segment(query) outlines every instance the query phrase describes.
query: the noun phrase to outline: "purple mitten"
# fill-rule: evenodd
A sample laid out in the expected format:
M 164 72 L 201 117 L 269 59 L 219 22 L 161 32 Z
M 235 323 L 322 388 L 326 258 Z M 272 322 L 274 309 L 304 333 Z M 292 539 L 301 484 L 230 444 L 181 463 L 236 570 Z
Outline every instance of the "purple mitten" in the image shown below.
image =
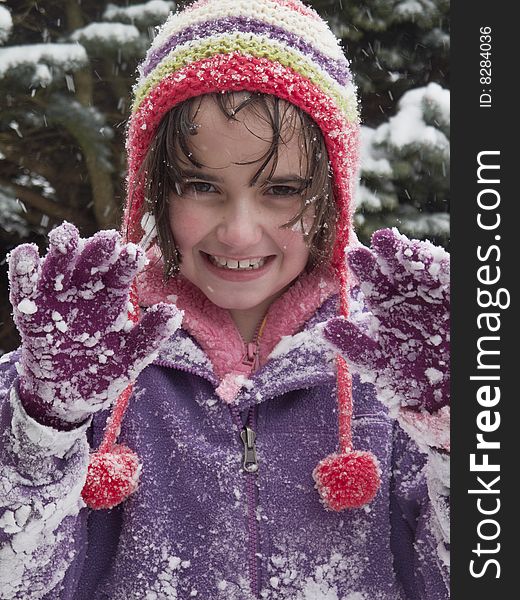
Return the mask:
M 67 222 L 49 233 L 49 251 L 43 259 L 39 257 L 37 246 L 23 243 L 12 251 L 9 260 L 10 298 L 14 311 L 14 319 L 22 339 L 21 357 L 18 367 L 20 397 L 28 413 L 43 424 L 65 428 L 76 425 L 93 413 L 109 406 L 127 386 L 156 355 L 161 345 L 180 325 L 182 315 L 174 305 L 159 304 L 148 310 L 139 323 L 134 324 L 129 317 L 129 289 L 136 274 L 144 265 L 146 260 L 141 249 L 133 244 L 121 244 L 117 231 L 102 231 L 85 240 L 80 238 L 77 229 Z
M 450 378 L 449 365 L 450 339 L 450 296 L 449 283 L 450 263 L 449 254 L 443 249 L 428 242 L 410 240 L 395 229 L 384 229 L 375 233 L 371 241 L 372 249 L 358 247 L 348 252 L 348 263 L 360 282 L 360 289 L 367 312 L 362 314 L 358 323 L 341 317 L 330 320 L 324 329 L 324 336 L 365 379 L 374 383 L 380 399 L 392 410 L 435 413 L 449 403 Z

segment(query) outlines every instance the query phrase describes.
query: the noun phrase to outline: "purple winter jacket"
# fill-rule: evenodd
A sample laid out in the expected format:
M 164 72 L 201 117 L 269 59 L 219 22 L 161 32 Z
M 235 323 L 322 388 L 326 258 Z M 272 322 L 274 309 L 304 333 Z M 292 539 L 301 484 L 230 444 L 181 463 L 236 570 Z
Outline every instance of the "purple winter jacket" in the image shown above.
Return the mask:
M 214 394 L 218 382 L 206 353 L 185 330 L 179 329 L 154 362 L 141 373 L 118 440 L 137 451 L 144 465 L 138 491 L 119 507 L 106 511 L 90 511 L 79 497 L 85 479 L 89 445 L 98 446 L 107 414 L 98 415 L 91 424 L 66 433 L 39 425 L 25 414 L 16 396 L 16 352 L 3 358 L 0 365 L 1 420 L 0 471 L 0 598 L 71 600 L 249 600 L 256 598 L 287 600 L 440 600 L 449 597 L 443 517 L 446 499 L 429 461 L 376 400 L 373 387 L 354 378 L 354 447 L 375 452 L 382 469 L 382 487 L 369 507 L 337 513 L 323 509 L 310 473 L 322 458 L 337 449 L 335 359 L 318 332 L 319 324 L 337 313 L 337 295 L 326 300 L 300 332 L 281 341 L 265 365 L 251 375 L 233 410 Z M 257 435 L 258 472 L 248 474 L 242 468 L 243 444 L 239 436 L 239 421 L 248 418 Z

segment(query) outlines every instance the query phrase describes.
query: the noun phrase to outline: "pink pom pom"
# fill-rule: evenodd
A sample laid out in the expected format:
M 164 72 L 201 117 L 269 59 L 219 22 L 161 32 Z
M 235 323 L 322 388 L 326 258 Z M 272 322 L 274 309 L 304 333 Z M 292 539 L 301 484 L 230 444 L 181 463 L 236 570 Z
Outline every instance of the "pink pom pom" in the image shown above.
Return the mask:
M 127 447 L 122 445 L 115 445 L 110 452 L 95 452 L 91 454 L 86 481 L 82 491 L 83 500 L 91 509 L 106 509 L 111 508 L 121 503 L 137 489 L 139 475 L 141 470 L 141 466 L 137 455 Z
M 342 454 L 332 454 L 322 460 L 314 470 L 312 475 L 316 483 L 316 487 L 326 508 L 335 511 L 340 511 L 346 508 L 359 508 L 368 503 L 374 498 L 380 486 L 380 470 L 376 457 L 371 453 L 363 451 L 350 451 Z

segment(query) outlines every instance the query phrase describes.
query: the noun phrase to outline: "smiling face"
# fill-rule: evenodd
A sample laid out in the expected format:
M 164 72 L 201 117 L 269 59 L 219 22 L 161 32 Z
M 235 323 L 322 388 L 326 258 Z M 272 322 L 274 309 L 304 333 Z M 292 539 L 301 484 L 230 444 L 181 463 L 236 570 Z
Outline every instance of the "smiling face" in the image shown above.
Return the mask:
M 300 221 L 290 228 L 280 228 L 297 214 L 301 206 L 301 195 L 308 184 L 299 136 L 292 131 L 282 131 L 283 143 L 279 145 L 276 167 L 273 171 L 271 162 L 257 175 L 263 159 L 270 149 L 273 134 L 271 125 L 246 107 L 236 114 L 235 120 L 228 120 L 212 98 L 204 97 L 193 119 L 197 125 L 197 134 L 190 138 L 190 149 L 197 160 L 204 165 L 199 168 L 187 161 L 181 162 L 183 183 L 169 197 L 169 220 L 172 233 L 181 256 L 180 272 L 201 290 L 212 302 L 236 315 L 250 315 L 256 319 L 263 315 L 272 301 L 281 294 L 304 269 L 309 259 L 309 249 L 305 242 Z M 314 220 L 312 204 L 304 216 L 303 225 L 308 232 Z M 289 118 L 288 123 L 297 123 Z

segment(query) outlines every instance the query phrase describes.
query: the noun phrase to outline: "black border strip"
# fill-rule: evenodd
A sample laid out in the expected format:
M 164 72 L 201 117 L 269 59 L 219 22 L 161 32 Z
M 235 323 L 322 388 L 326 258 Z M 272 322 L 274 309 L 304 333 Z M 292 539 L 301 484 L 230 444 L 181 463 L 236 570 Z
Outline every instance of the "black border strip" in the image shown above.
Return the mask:
M 515 494 L 520 453 L 514 444 L 520 437 L 518 411 L 520 395 L 515 388 L 516 344 L 520 330 L 516 313 L 518 305 L 513 286 L 520 270 L 517 263 L 520 234 L 515 232 L 520 200 L 513 186 L 516 173 L 520 172 L 520 150 L 514 143 L 519 131 L 520 97 L 513 91 L 517 86 L 517 41 L 519 37 L 511 6 L 506 3 L 458 0 L 451 7 L 452 35 L 451 65 L 453 74 L 451 99 L 452 253 L 452 542 L 452 599 L 490 600 L 513 597 L 520 569 L 517 565 Z M 470 461 L 473 453 L 475 465 L 483 465 L 486 460 L 500 471 L 471 470 Z M 490 56 L 485 56 L 488 41 L 485 26 L 490 28 Z M 490 81 L 482 70 L 488 58 L 490 62 Z M 479 153 L 481 163 L 498 167 L 481 169 L 478 182 Z M 477 448 L 479 432 L 488 447 Z M 489 300 L 499 305 L 485 307 Z

